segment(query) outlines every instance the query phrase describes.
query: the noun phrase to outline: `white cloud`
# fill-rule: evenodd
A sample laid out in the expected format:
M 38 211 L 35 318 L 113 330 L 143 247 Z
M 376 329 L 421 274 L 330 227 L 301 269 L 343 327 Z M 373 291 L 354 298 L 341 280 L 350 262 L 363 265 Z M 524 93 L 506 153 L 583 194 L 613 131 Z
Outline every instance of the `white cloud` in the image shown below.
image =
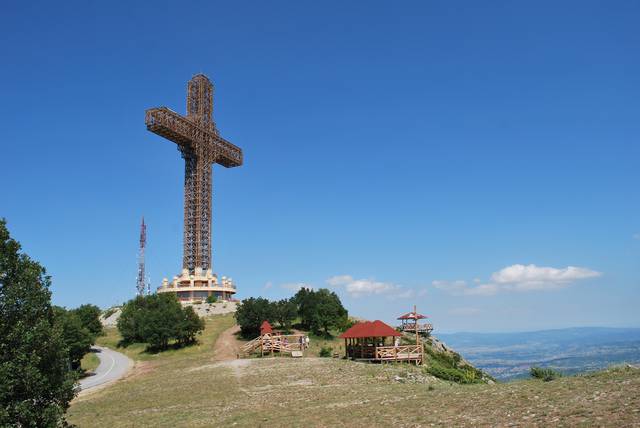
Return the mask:
M 637 233 L 633 235 L 633 238 L 637 240 L 640 240 L 640 233 Z
M 466 281 L 461 280 L 455 281 L 433 281 L 432 284 L 435 288 L 440 289 L 455 295 L 474 295 L 485 296 L 494 295 L 503 291 L 518 291 L 523 292 L 537 290 L 552 290 L 566 287 L 577 281 L 601 276 L 602 273 L 586 268 L 570 266 L 565 268 L 539 267 L 532 264 L 526 265 L 516 264 L 504 268 L 492 274 L 489 282 L 481 283 L 475 279 L 473 286 L 469 286 Z
M 270 289 L 274 286 L 273 285 L 272 281 L 268 281 L 268 283 L 267 281 L 263 287 L 263 291 L 264 289 L 265 291 Z
M 349 283 L 353 281 L 353 277 L 349 275 L 338 275 L 336 276 L 330 277 L 330 278 L 326 280 L 327 284 L 334 287 L 341 286 Z
M 326 281 L 329 286 L 343 288 L 350 296 L 355 298 L 372 295 L 391 295 L 390 298 L 411 298 L 417 294 L 413 289 L 409 289 L 393 283 L 387 282 L 377 281 L 373 279 L 355 279 L 349 275 L 341 275 L 331 277 Z
M 553 289 L 565 287 L 571 283 L 579 280 L 592 278 L 601 276 L 600 272 L 585 268 L 570 266 L 561 269 L 549 267 L 539 267 L 533 264 L 527 265 L 515 264 L 492 274 L 492 283 L 519 291 Z

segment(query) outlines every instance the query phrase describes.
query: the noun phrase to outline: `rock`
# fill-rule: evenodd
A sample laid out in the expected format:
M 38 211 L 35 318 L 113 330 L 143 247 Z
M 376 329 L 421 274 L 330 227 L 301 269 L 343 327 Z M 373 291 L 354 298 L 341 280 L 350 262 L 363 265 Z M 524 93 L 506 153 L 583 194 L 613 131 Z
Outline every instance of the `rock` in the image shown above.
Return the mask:
M 104 327 L 115 327 L 122 311 L 121 312 L 121 308 L 115 308 L 115 309 L 109 316 L 105 318 L 102 314 L 100 317 L 100 321 Z

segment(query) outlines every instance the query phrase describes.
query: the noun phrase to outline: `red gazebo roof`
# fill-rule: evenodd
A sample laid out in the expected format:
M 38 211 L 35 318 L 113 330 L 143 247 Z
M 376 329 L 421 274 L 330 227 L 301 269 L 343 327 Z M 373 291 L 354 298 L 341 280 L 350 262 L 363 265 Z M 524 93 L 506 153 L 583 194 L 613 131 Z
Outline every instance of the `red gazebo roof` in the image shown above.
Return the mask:
M 260 328 L 261 335 L 263 335 L 269 333 L 273 333 L 273 331 L 272 327 L 269 322 L 265 320 L 261 325 Z
M 428 318 L 427 316 L 413 312 L 409 312 L 397 318 L 398 320 L 417 319 L 423 319 Z
M 340 335 L 339 337 L 344 339 L 351 338 L 382 337 L 387 337 L 391 336 L 398 337 L 403 335 L 380 320 L 376 320 L 372 322 L 367 321 L 365 322 L 359 322 Z

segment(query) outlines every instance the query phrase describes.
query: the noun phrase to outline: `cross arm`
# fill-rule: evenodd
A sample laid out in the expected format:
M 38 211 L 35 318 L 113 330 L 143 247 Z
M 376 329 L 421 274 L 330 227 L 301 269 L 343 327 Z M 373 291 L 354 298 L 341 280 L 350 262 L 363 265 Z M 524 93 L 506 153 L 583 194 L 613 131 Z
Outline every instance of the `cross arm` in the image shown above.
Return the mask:
M 147 109 L 145 116 L 145 122 L 148 130 L 170 140 L 179 145 L 198 145 L 203 144 L 208 145 L 214 148 L 216 153 L 216 158 L 211 160 L 226 167 L 234 167 L 242 165 L 243 158 L 241 149 L 221 137 L 214 132 L 207 129 L 194 123 L 177 113 L 165 107 Z

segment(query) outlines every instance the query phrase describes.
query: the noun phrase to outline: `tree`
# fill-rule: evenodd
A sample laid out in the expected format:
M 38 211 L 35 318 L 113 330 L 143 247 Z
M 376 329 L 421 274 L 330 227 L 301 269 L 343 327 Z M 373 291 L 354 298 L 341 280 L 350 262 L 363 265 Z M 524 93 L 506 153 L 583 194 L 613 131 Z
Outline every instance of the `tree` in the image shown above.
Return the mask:
M 333 328 L 339 328 L 345 324 L 348 314 L 336 293 L 326 289 L 314 290 L 303 288 L 298 291 L 291 301 L 297 303 L 298 312 L 303 326 L 317 334 L 322 333 L 329 336 L 329 330 Z
M 191 306 L 183 308 L 181 320 L 178 326 L 177 341 L 183 346 L 194 343 L 196 340 L 196 335 L 205 328 L 204 320 L 198 316 Z
M 207 297 L 206 302 L 210 304 L 213 304 L 217 302 L 217 297 L 214 295 L 216 294 L 212 294 Z
M 174 294 L 167 293 L 144 296 L 138 296 L 125 304 L 117 324 L 119 330 L 122 337 L 122 344 L 126 346 L 131 343 L 138 342 L 148 343 L 150 350 L 159 351 L 168 349 L 170 341 L 174 340 L 179 347 L 194 343 L 197 335 L 204 329 L 204 323 L 194 311 L 192 307 L 183 308 Z
M 43 267 L 20 251 L 20 244 L 11 238 L 4 219 L 0 223 L 0 426 L 56 426 L 64 424 L 64 415 L 75 393 L 73 388 L 78 375 L 70 369 L 68 351 L 65 345 L 61 327 L 55 323 L 55 315 L 51 305 L 50 278 Z
M 141 327 L 143 322 L 144 313 L 147 301 L 144 296 L 137 296 L 137 297 L 129 301 L 123 306 L 120 317 L 118 318 L 117 327 L 122 337 L 122 344 L 126 346 L 131 343 L 140 342 L 144 342 L 141 331 Z
M 314 316 L 314 302 L 313 297 L 314 291 L 309 288 L 302 288 L 292 297 L 292 302 L 296 304 L 301 323 L 304 328 L 309 329 L 311 328 L 311 323 Z
M 277 321 L 281 328 L 287 331 L 291 330 L 292 322 L 297 318 L 297 307 L 295 303 L 290 299 L 283 299 L 276 302 L 272 302 L 273 309 L 272 310 L 274 319 Z
M 348 314 L 336 293 L 332 292 L 327 289 L 321 289 L 314 293 L 313 298 L 314 305 L 313 316 L 311 323 L 311 329 L 317 333 L 322 331 L 326 337 L 330 335 L 329 330 L 332 328 L 338 328 L 344 324 Z
M 82 322 L 78 316 L 74 311 L 68 311 L 64 308 L 60 307 L 54 307 L 55 323 L 62 329 L 62 335 L 65 345 L 68 350 L 71 368 L 75 370 L 79 369 L 81 360 L 85 354 L 89 352 L 94 342 L 94 336 L 88 329 L 84 327 Z
M 182 317 L 182 307 L 173 293 L 163 293 L 146 296 L 147 302 L 146 310 L 142 312 L 142 317 L 140 325 L 140 332 L 144 342 L 148 343 L 153 350 L 163 350 L 167 349 L 171 339 L 177 339 L 179 323 Z
M 103 334 L 103 329 L 102 324 L 100 320 L 101 311 L 99 307 L 89 304 L 84 304 L 77 308 L 70 311 L 75 314 L 79 319 L 84 327 L 95 337 L 99 336 Z
M 252 298 L 244 299 L 238 307 L 234 316 L 241 330 L 241 335 L 246 338 L 254 337 L 259 335 L 262 322 L 266 320 L 272 322 L 274 321 L 273 307 L 267 299 L 261 298 Z

